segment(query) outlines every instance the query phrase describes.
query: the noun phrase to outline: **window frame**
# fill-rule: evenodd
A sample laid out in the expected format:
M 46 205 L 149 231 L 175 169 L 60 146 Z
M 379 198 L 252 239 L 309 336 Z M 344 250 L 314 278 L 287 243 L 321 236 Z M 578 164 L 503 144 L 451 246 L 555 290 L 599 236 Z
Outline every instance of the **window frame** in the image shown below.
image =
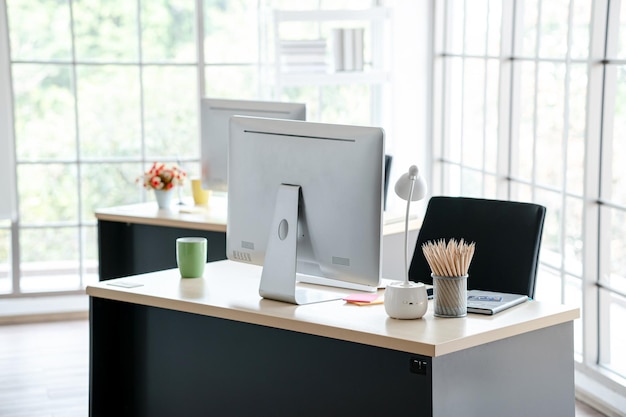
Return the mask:
M 469 167 L 463 160 L 457 161 L 446 157 L 448 149 L 456 143 L 450 138 L 451 130 L 449 117 L 452 102 L 463 101 L 462 88 L 455 93 L 451 91 L 451 59 L 491 59 L 486 48 L 484 55 L 474 55 L 451 49 L 450 31 L 461 26 L 460 21 L 452 21 L 452 15 L 459 10 L 463 20 L 467 19 L 464 8 L 468 6 L 468 0 L 432 2 L 435 13 L 432 72 L 433 143 L 432 162 L 433 193 L 445 195 L 465 195 L 462 183 L 462 172 L 467 169 L 483 176 L 481 198 L 518 199 L 515 189 L 519 184 L 531 189 L 531 201 L 536 201 L 537 192 L 547 191 L 560 193 L 562 213 L 566 212 L 569 199 L 574 198 L 581 204 L 583 211 L 581 229 L 583 245 L 580 275 L 566 267 L 565 242 L 567 235 L 567 217 L 564 213 L 558 220 L 560 257 L 557 264 L 547 262 L 546 248 L 543 244 L 540 270 L 549 270 L 559 277 L 558 301 L 567 303 L 567 285 L 572 279 L 580 285 L 581 320 L 575 325 L 580 333 L 582 349 L 581 355 L 574 355 L 577 375 L 577 391 L 588 391 L 593 384 L 597 384 L 596 390 L 608 389 L 619 396 L 618 401 L 626 401 L 626 371 L 623 376 L 601 364 L 603 356 L 608 358 L 610 330 L 608 318 L 611 297 L 626 302 L 625 294 L 612 287 L 602 278 L 610 273 L 608 242 L 611 226 L 606 213 L 626 213 L 626 208 L 610 200 L 602 198 L 602 190 L 607 188 L 611 180 L 611 136 L 615 99 L 607 92 L 614 91 L 615 80 L 610 78 L 610 65 L 626 65 L 625 59 L 613 59 L 619 32 L 619 3 L 606 0 L 590 0 L 589 53 L 586 59 L 572 58 L 571 53 L 574 0 L 568 3 L 569 13 L 567 17 L 567 52 L 562 59 L 540 57 L 537 52 L 541 37 L 537 35 L 535 57 L 524 56 L 521 48 L 523 21 L 521 9 L 525 4 L 511 0 L 502 0 L 499 64 L 500 68 L 498 92 L 498 144 L 496 173 L 483 168 Z M 568 151 L 569 90 L 570 65 L 586 65 L 588 75 L 585 115 L 585 141 L 582 196 L 567 190 L 567 158 L 563 161 L 561 185 L 556 190 L 538 182 L 534 166 L 531 179 L 522 179 L 514 175 L 515 152 L 520 134 L 520 62 L 543 62 L 561 62 L 566 66 L 565 75 L 563 128 L 561 132 L 564 156 Z M 488 174 L 495 176 L 495 194 L 485 195 L 485 178 Z M 536 151 L 537 136 L 533 140 L 533 156 Z M 537 122 L 535 114 L 533 125 L 536 130 Z M 579 384 L 579 380 L 593 382 Z M 541 9 L 542 0 L 536 2 Z

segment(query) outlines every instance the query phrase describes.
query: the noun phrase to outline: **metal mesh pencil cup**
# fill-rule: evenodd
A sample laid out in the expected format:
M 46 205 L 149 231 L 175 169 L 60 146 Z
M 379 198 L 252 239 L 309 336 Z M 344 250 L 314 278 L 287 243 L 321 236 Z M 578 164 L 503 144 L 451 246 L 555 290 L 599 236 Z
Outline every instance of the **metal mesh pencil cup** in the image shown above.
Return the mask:
M 467 315 L 467 281 L 468 275 L 451 277 L 445 277 L 432 274 L 433 282 L 434 306 L 434 315 L 438 317 L 463 317 Z

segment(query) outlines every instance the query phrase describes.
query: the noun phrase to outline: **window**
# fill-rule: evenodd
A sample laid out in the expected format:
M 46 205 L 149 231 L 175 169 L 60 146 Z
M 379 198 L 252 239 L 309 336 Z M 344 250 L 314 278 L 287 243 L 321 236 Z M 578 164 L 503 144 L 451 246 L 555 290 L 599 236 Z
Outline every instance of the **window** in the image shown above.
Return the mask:
M 436 4 L 436 23 L 434 53 L 434 140 L 433 163 L 437 190 L 448 195 L 462 195 L 536 202 L 547 207 L 541 254 L 541 266 L 537 281 L 537 299 L 581 306 L 582 318 L 575 323 L 575 348 L 578 370 L 593 375 L 607 384 L 619 381 L 622 396 L 626 392 L 626 338 L 619 328 L 626 318 L 626 170 L 626 44 L 626 7 L 619 2 L 582 0 L 531 1 L 484 0 L 480 1 L 452 0 Z
M 380 121 L 390 107 L 379 105 L 380 90 L 370 84 L 326 82 L 311 86 L 297 85 L 275 90 L 276 78 L 270 70 L 267 52 L 273 48 L 271 9 L 369 9 L 378 3 L 371 0 L 295 1 L 198 0 L 192 1 L 156 0 L 0 0 L 9 25 L 1 27 L 2 38 L 10 41 L 10 54 L 5 67 L 11 70 L 12 92 L 0 90 L 3 99 L 11 100 L 14 117 L 18 220 L 0 222 L 0 298 L 40 294 L 82 293 L 87 283 L 97 280 L 98 261 L 96 209 L 155 199 L 133 181 L 154 161 L 179 162 L 192 175 L 199 174 L 199 97 L 206 96 L 229 98 L 295 100 L 308 102 L 309 119 L 331 122 L 369 124 L 371 120 Z M 329 30 L 328 24 L 311 24 L 316 35 Z M 288 38 L 301 36 L 298 26 L 285 33 Z M 183 197 L 192 195 L 188 187 L 184 188 Z M 386 131 L 391 131 L 391 122 L 385 122 Z M 413 112 L 413 104 L 402 109 Z M 398 151 L 398 168 L 403 157 Z M 409 90 L 404 94 L 415 97 L 415 93 Z

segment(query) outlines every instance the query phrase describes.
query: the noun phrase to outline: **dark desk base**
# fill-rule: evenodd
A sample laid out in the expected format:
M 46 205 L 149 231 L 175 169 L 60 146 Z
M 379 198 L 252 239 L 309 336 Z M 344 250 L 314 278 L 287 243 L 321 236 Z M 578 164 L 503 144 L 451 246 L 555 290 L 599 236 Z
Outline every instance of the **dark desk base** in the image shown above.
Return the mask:
M 176 268 L 175 242 L 178 237 L 191 236 L 206 237 L 208 242 L 208 251 L 207 261 L 214 261 L 226 259 L 226 232 L 218 232 L 172 227 L 98 220 L 99 256 L 99 281 L 168 269 Z
M 91 340 L 90 359 L 90 416 L 130 416 L 134 417 L 185 416 L 436 416 L 574 416 L 574 372 L 571 322 L 443 356 L 434 358 L 262 326 L 91 297 L 90 316 Z M 426 374 L 419 374 L 415 363 L 421 361 Z

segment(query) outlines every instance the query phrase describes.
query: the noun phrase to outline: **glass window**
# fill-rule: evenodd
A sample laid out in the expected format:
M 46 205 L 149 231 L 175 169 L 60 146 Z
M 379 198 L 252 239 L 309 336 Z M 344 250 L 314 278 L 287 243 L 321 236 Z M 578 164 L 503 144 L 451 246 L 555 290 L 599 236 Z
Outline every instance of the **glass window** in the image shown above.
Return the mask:
M 433 93 L 443 97 L 442 112 L 436 112 L 434 122 L 441 137 L 435 138 L 435 175 L 443 180 L 436 191 L 449 195 L 492 197 L 539 203 L 547 207 L 536 286 L 536 300 L 598 307 L 581 311 L 586 319 L 575 322 L 575 349 L 581 368 L 609 384 L 597 365 L 612 373 L 611 382 L 620 381 L 626 390 L 626 339 L 621 328 L 626 316 L 626 200 L 626 67 L 622 64 L 625 56 L 626 8 L 622 2 L 574 0 L 508 2 L 504 1 L 475 2 L 466 0 L 451 0 L 436 9 L 445 28 L 437 31 L 446 41 L 436 39 L 435 61 L 434 86 L 442 86 Z M 489 53 L 500 57 L 495 69 L 480 63 L 490 58 Z M 496 33 L 506 41 L 499 49 L 490 38 Z M 491 74 L 499 74 L 498 84 L 490 86 Z
M 270 17 L 272 8 L 308 10 L 346 8 L 365 9 L 375 4 L 371 0 L 311 1 L 298 2 L 277 0 L 251 1 L 204 0 L 199 2 L 166 0 L 55 0 L 6 0 L 9 24 L 8 31 L 10 42 L 15 121 L 19 212 L 18 233 L 12 237 L 11 224 L 0 224 L 0 294 L 82 291 L 85 284 L 98 279 L 97 229 L 94 210 L 154 199 L 134 181 L 153 161 L 178 162 L 192 175 L 199 175 L 199 98 L 203 96 L 244 99 L 279 99 L 306 102 L 309 119 L 368 125 L 382 112 L 381 91 L 369 83 L 339 83 L 327 82 L 277 86 L 281 80 L 259 51 L 272 49 L 275 40 Z M 313 22 L 314 29 L 302 32 L 303 26 L 286 27 L 285 37 L 328 36 L 333 22 Z M 369 65 L 373 65 L 372 45 L 368 41 L 365 48 Z M 181 190 L 183 198 L 192 196 L 189 185 Z M 374 36 L 371 25 L 366 25 L 368 39 Z M 13 286 L 13 274 L 19 276 L 19 286 Z M 202 21 L 203 31 L 197 31 L 196 22 Z M 17 263 L 11 253 L 20 254 Z
M 199 150 L 197 113 L 198 109 L 198 86 L 195 67 L 187 66 L 148 66 L 143 69 L 143 84 L 144 112 L 143 117 L 145 141 L 145 152 L 148 160 L 169 160 L 197 158 L 199 154 Z
M 146 62 L 176 62 L 185 63 L 196 62 L 195 21 L 195 11 L 194 2 L 190 1 L 158 0 L 141 1 L 141 24 L 142 59 Z
M 81 157 L 87 158 L 140 157 L 141 147 L 141 118 L 140 75 L 137 67 L 131 66 L 107 65 L 82 65 L 76 67 L 77 77 L 78 125 L 80 133 L 80 149 Z
M 76 53 L 76 59 L 80 62 L 138 62 L 139 46 L 137 6 L 136 1 L 122 0 L 72 0 L 73 17 L 72 24 L 74 36 L 74 45 Z
M 70 8 L 69 0 L 58 0 L 54 2 L 43 2 L 39 0 L 21 0 L 17 1 L 7 1 L 7 10 L 10 32 L 11 58 L 15 61 L 31 61 L 35 60 L 52 61 L 62 61 L 66 62 L 72 60 Z
M 74 83 L 71 66 L 67 65 L 23 64 L 14 64 L 12 68 L 14 96 L 14 110 L 16 150 L 17 159 L 31 161 L 43 160 L 76 159 L 76 132 L 75 103 L 73 91 Z
M 0 220 L 0 294 L 10 294 L 13 290 L 12 282 L 11 253 L 12 255 L 11 246 L 11 239 L 10 222 L 5 220 Z

